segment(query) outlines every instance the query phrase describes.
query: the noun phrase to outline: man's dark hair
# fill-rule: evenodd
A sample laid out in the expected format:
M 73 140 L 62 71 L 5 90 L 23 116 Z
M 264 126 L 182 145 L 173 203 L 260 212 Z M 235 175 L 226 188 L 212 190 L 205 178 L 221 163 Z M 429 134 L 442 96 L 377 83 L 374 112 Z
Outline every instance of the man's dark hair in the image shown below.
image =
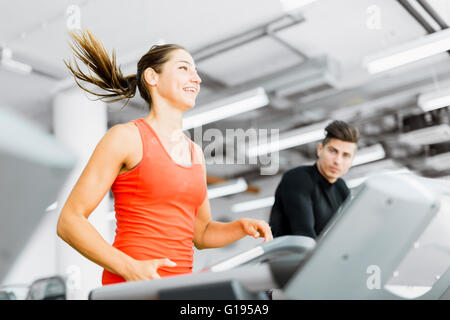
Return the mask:
M 344 141 L 349 142 L 357 143 L 359 139 L 359 132 L 357 128 L 343 121 L 335 120 L 329 124 L 325 129 L 326 133 L 326 137 L 322 140 L 322 145 L 325 146 L 332 138 Z

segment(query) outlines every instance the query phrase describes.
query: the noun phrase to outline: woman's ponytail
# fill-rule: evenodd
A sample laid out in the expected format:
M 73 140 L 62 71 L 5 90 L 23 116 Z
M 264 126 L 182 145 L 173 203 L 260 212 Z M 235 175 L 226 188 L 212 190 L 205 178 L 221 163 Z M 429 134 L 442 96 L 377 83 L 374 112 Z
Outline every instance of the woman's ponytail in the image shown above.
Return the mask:
M 123 76 L 119 66 L 117 66 L 115 52 L 112 52 L 112 58 L 110 58 L 102 43 L 94 37 L 90 30 L 78 33 L 69 32 L 73 42 L 70 45 L 77 59 L 83 63 L 88 69 L 88 74 L 81 69 L 76 59 L 73 59 L 73 65 L 70 60 L 64 62 L 67 67 L 74 76 L 76 82 L 79 87 L 87 92 L 99 97 L 98 99 L 107 102 L 116 102 L 125 99 L 130 99 L 135 96 L 138 84 L 138 80 L 135 74 L 125 77 Z M 88 89 L 80 83 L 80 80 L 86 82 L 94 84 L 108 93 L 104 93 L 94 92 Z M 93 72 L 96 76 L 92 76 Z
M 175 50 L 186 50 L 184 47 L 174 44 L 155 45 L 146 53 L 140 59 L 137 64 L 137 74 L 124 77 L 119 67 L 117 66 L 115 53 L 113 50 L 111 59 L 101 41 L 100 43 L 88 29 L 83 32 L 75 33 L 71 31 L 72 44 L 70 44 L 76 59 L 73 59 L 73 63 L 64 61 L 65 64 L 74 76 L 77 85 L 82 89 L 98 97 L 105 102 L 116 102 L 125 99 L 129 100 L 134 97 L 138 88 L 142 98 L 148 103 L 150 109 L 152 106 L 152 98 L 142 75 L 147 68 L 151 68 L 158 73 L 162 73 L 162 66 L 169 60 L 171 52 Z M 102 93 L 94 92 L 82 85 L 80 81 L 88 82 L 97 86 L 108 93 Z M 88 69 L 88 75 L 80 69 L 77 59 L 83 63 Z

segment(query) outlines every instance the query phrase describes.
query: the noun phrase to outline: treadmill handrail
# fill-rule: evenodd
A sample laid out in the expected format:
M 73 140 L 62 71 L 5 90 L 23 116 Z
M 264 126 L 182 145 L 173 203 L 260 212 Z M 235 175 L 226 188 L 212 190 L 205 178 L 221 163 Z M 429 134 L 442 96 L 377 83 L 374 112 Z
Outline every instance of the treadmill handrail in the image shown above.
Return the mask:
M 89 295 L 89 300 L 154 300 L 159 298 L 159 292 L 162 290 L 186 288 L 197 285 L 203 285 L 234 280 L 238 280 L 249 292 L 257 292 L 279 287 L 272 274 L 271 267 L 267 264 L 258 265 L 244 266 L 221 272 L 213 273 L 215 272 L 194 273 L 176 276 L 171 276 L 159 279 L 135 281 L 109 285 L 92 290 Z
M 158 299 L 158 291 L 169 289 L 184 288 L 195 285 L 200 285 L 222 281 L 239 280 L 246 289 L 250 292 L 254 292 L 271 289 L 278 289 L 280 286 L 276 279 L 273 268 L 267 263 L 244 266 L 257 259 L 278 252 L 295 254 L 304 253 L 312 249 L 315 245 L 315 240 L 309 237 L 297 236 L 284 236 L 265 243 L 255 248 L 246 251 L 223 261 L 216 265 L 220 265 L 230 260 L 234 263 L 228 264 L 229 268 L 223 268 L 219 271 L 213 272 L 212 267 L 186 275 L 172 276 L 160 279 L 136 281 L 109 285 L 92 290 L 88 299 Z M 237 257 L 243 258 L 240 262 Z
M 272 253 L 289 251 L 293 253 L 303 253 L 312 250 L 316 243 L 314 239 L 306 236 L 283 236 L 274 239 L 271 241 L 266 242 L 256 247 L 220 261 L 208 267 L 201 270 L 201 272 L 210 271 L 215 272 L 227 270 L 242 265 L 249 263 Z

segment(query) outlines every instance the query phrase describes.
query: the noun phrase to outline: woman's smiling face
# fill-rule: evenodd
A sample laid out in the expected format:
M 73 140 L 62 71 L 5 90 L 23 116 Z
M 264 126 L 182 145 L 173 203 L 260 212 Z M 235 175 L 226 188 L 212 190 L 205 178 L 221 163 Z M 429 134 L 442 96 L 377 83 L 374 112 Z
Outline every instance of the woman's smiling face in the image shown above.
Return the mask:
M 154 73 L 152 78 L 146 80 L 154 90 L 152 91 L 174 107 L 179 108 L 185 111 L 191 108 L 195 105 L 196 98 L 199 93 L 201 80 L 197 73 L 196 67 L 192 57 L 186 50 L 178 49 L 171 52 L 169 60 L 164 64 L 160 74 Z

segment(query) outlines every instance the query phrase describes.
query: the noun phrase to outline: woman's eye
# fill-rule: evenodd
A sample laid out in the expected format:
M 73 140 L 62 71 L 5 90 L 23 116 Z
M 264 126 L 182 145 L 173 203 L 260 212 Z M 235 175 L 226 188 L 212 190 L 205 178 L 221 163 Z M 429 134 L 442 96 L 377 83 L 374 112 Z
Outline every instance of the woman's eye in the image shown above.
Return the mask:
M 182 66 L 179 68 L 187 71 L 187 67 L 186 66 Z

